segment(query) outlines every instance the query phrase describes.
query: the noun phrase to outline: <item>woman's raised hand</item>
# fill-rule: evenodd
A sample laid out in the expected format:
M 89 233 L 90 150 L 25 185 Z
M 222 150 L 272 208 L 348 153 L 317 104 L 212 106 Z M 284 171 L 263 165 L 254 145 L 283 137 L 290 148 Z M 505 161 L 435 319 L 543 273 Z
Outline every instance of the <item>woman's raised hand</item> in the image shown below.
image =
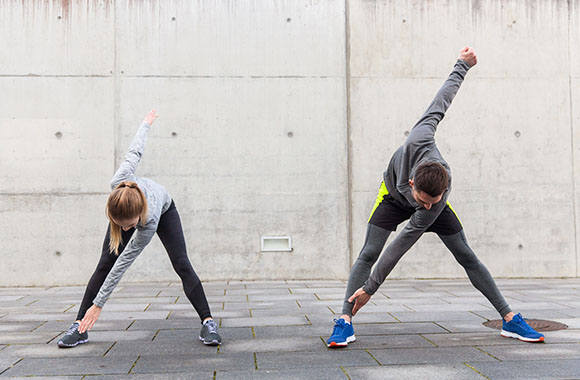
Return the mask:
M 158 115 L 156 110 L 154 109 L 152 109 L 147 115 L 144 120 L 144 122 L 150 125 L 152 125 L 155 120 L 159 115 Z

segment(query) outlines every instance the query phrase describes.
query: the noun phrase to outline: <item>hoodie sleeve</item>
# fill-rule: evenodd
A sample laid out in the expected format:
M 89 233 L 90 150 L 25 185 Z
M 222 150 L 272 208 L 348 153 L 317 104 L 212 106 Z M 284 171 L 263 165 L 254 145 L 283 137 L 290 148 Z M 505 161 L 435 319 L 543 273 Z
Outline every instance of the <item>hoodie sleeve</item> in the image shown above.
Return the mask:
M 130 145 L 124 161 L 116 172 L 111 181 L 111 188 L 113 189 L 120 183 L 124 181 L 136 181 L 135 173 L 143 154 L 146 140 L 150 125 L 144 122 L 142 122 L 139 127 L 135 136 Z

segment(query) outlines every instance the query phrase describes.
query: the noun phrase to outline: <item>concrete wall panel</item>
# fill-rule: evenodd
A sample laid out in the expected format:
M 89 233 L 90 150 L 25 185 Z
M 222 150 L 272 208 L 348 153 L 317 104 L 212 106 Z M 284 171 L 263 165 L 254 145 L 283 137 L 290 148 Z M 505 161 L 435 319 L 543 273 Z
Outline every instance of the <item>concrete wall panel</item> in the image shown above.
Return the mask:
M 344 11 L 344 2 L 308 0 L 298 1 L 276 0 L 242 1 L 238 2 L 222 1 L 213 2 L 203 1 L 176 0 L 143 2 L 117 1 L 118 39 L 117 43 L 119 67 L 126 75 L 217 76 L 328 76 L 337 77 L 344 76 L 344 40 L 345 36 Z
M 438 2 L 415 0 L 404 2 L 393 0 L 382 0 L 376 1 L 356 0 L 350 1 L 351 49 L 351 72 L 353 76 L 388 77 L 437 77 L 448 68 L 448 57 L 455 57 L 458 50 L 467 45 L 474 46 L 479 53 L 481 65 L 477 75 L 484 77 L 522 77 L 533 76 L 549 77 L 562 75 L 563 69 L 568 70 L 567 54 L 568 48 L 568 1 L 517 0 L 503 1 L 478 1 L 450 0 Z
M 108 191 L 107 183 L 102 180 L 111 177 L 114 163 L 113 86 L 113 78 L 25 77 L 0 77 L 0 86 L 5 89 L 0 94 L 0 134 L 4 147 L 0 152 L 0 168 L 3 178 L 0 185 L 0 191 L 9 193 L 52 192 L 97 192 Z
M 119 83 L 120 93 L 117 152 L 124 152 L 135 132 L 136 126 L 147 110 L 145 104 L 157 106 L 161 116 L 152 127 L 139 174 L 157 180 L 172 193 L 181 212 L 192 259 L 197 258 L 196 269 L 210 278 L 305 278 L 322 276 L 318 263 L 324 262 L 326 275 L 342 277 L 346 275 L 348 250 L 346 196 L 347 180 L 344 81 L 339 79 L 272 78 L 267 79 L 215 78 L 125 78 Z M 291 235 L 295 250 L 290 253 L 260 253 L 260 235 Z M 156 267 L 153 262 L 141 260 L 141 271 Z
M 102 75 L 107 76 L 113 74 L 115 53 L 114 34 L 114 19 L 113 0 L 30 0 L 24 1 L 0 0 L 0 59 L 2 75 Z
M 100 256 L 103 239 L 107 226 L 104 210 L 107 194 L 94 194 L 62 195 L 46 193 L 45 194 L 11 195 L 0 195 L 0 228 L 4 232 L 2 236 L 2 274 L 0 278 L 0 286 L 40 286 L 86 284 L 95 268 Z

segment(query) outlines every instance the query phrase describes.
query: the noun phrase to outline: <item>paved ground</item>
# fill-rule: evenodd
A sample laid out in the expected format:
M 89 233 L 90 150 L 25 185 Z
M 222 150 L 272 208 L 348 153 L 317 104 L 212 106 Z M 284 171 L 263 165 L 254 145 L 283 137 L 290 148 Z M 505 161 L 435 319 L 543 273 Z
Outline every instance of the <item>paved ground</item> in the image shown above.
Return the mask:
M 98 323 L 90 334 L 90 343 L 71 349 L 59 349 L 55 344 L 74 318 L 84 288 L 78 287 L 24 288 L 0 288 L 0 378 L 87 379 L 391 379 L 580 379 L 580 279 L 498 280 L 500 287 L 514 310 L 523 312 L 524 317 L 559 321 L 568 325 L 570 329 L 546 333 L 546 344 L 529 344 L 500 337 L 499 332 L 482 326 L 482 322 L 498 318 L 485 299 L 464 280 L 387 281 L 355 321 L 355 330 L 358 340 L 344 350 L 328 350 L 324 343 L 332 329 L 332 318 L 339 312 L 345 286 L 343 281 L 211 282 L 204 284 L 214 315 L 220 324 L 224 343 L 221 347 L 205 347 L 198 340 L 199 327 L 196 316 L 177 283 L 122 284 L 107 304 Z

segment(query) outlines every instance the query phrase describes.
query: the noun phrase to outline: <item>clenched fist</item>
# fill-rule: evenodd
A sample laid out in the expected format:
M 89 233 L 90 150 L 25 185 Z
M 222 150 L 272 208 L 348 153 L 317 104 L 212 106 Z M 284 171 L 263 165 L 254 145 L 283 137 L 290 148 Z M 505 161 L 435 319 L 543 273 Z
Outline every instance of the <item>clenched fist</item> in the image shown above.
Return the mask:
M 474 50 L 470 47 L 466 47 L 461 50 L 458 58 L 464 61 L 471 67 L 472 67 L 477 64 L 477 57 Z

